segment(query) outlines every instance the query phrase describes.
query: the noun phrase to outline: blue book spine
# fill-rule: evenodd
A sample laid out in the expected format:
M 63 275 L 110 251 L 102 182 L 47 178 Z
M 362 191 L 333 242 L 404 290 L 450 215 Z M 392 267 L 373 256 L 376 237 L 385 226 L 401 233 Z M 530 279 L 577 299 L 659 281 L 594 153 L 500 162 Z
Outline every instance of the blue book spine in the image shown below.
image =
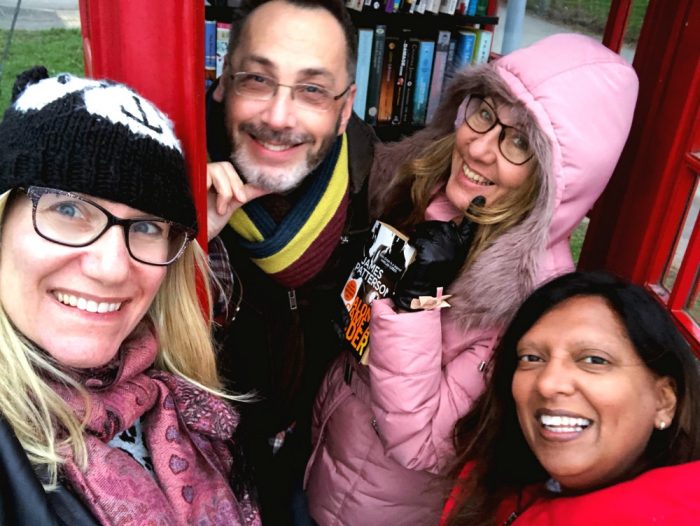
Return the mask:
M 471 64 L 474 51 L 474 47 L 476 39 L 476 33 L 465 31 L 459 31 L 457 44 L 453 61 L 455 72 L 459 70 L 466 65 Z
M 424 125 L 426 120 L 428 98 L 435 45 L 435 41 L 422 40 L 420 43 L 413 104 L 412 121 L 413 124 Z
M 371 62 L 373 33 L 373 29 L 358 29 L 358 50 L 356 72 L 355 78 L 357 89 L 353 107 L 354 111 L 359 117 L 364 119 L 366 110 L 369 75 Z
M 477 11 L 478 0 L 469 0 L 469 2 L 467 8 L 466 15 L 471 16 L 475 16 Z
M 210 20 L 205 20 L 205 87 L 208 87 L 216 77 L 216 21 Z
M 365 119 L 368 123 L 373 125 L 377 124 L 378 108 L 383 65 L 383 59 L 385 52 L 386 26 L 379 25 L 375 27 L 369 79 L 368 84 L 367 101 L 366 105 L 367 109 Z

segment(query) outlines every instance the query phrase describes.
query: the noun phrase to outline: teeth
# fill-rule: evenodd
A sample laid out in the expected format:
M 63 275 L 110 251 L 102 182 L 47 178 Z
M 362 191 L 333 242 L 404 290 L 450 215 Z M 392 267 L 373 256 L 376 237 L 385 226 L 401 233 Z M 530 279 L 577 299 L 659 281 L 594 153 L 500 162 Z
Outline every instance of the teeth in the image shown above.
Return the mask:
M 550 431 L 561 433 L 579 432 L 593 424 L 591 420 L 583 418 L 576 418 L 563 416 L 541 415 L 540 418 L 540 423 Z
M 463 164 L 463 172 L 467 179 L 476 184 L 484 186 L 489 186 L 494 184 L 494 183 L 474 172 L 469 169 L 466 164 Z
M 59 292 L 58 291 L 55 295 L 59 302 L 72 307 L 75 307 L 81 310 L 93 313 L 105 313 L 118 311 L 121 307 L 121 303 L 117 303 L 97 302 L 83 298 Z
M 269 143 L 261 142 L 262 145 L 267 149 L 273 151 L 282 151 L 291 148 L 291 146 L 282 144 L 283 145 L 278 145 Z

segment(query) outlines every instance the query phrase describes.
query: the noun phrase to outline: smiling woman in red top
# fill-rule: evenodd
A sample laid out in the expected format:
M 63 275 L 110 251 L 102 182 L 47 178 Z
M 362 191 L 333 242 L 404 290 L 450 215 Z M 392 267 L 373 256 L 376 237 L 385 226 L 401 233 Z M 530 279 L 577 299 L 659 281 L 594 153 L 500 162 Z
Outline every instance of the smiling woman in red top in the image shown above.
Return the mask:
M 519 309 L 493 358 L 493 373 L 487 390 L 475 407 L 456 427 L 456 440 L 464 467 L 444 513 L 442 524 L 497 525 L 524 524 L 696 524 L 700 514 L 700 379 L 694 357 L 664 310 L 643 289 L 602 273 L 572 273 L 556 279 L 536 291 Z

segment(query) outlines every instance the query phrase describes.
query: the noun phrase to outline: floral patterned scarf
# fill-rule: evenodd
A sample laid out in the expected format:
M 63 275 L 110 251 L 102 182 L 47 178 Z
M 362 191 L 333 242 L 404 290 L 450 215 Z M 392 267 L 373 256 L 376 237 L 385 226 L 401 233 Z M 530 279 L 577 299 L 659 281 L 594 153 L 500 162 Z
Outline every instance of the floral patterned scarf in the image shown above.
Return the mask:
M 85 436 L 88 454 L 88 466 L 86 472 L 81 471 L 70 450 L 64 451 L 67 458 L 61 469 L 68 486 L 78 495 L 101 524 L 108 525 L 260 525 L 259 513 L 247 494 L 238 500 L 227 482 L 232 468 L 232 459 L 227 446 L 238 423 L 238 414 L 223 401 L 172 374 L 152 369 L 157 352 L 158 344 L 151 327 L 143 323 L 123 345 L 117 363 L 109 369 L 80 378 L 89 393 L 89 412 Z M 118 433 L 129 427 L 140 417 L 142 424 L 145 444 L 153 461 L 154 477 L 124 450 L 110 447 L 107 443 Z M 53 386 L 81 419 L 87 414 L 85 400 L 80 394 L 64 385 Z

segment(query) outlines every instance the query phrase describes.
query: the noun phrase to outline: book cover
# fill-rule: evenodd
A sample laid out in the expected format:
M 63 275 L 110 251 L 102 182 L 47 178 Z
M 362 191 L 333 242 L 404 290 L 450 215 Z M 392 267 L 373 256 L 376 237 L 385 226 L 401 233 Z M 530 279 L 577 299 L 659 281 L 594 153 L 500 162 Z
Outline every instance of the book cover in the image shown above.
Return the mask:
M 404 31 L 399 43 L 399 57 L 396 76 L 396 83 L 393 94 L 391 121 L 392 126 L 400 125 L 402 117 L 402 105 L 404 101 L 406 87 L 408 67 L 408 61 L 409 41 L 408 32 Z
M 355 79 L 357 89 L 353 107 L 356 114 L 361 118 L 365 119 L 369 77 L 371 63 L 372 43 L 374 31 L 371 29 L 358 29 L 358 44 L 357 61 Z
M 460 30 L 457 35 L 457 42 L 453 62 L 453 68 L 455 73 L 465 66 L 472 63 L 477 35 L 476 31 L 466 30 Z
M 344 321 L 343 333 L 345 342 L 359 361 L 366 363 L 367 354 L 369 349 L 369 338 L 370 304 L 376 299 L 390 296 L 396 284 L 414 258 L 415 250 L 408 242 L 407 237 L 389 225 L 377 220 L 372 227 L 368 240 L 364 244 L 362 254 L 352 270 L 341 291 L 341 299 L 347 311 Z
M 418 60 L 419 58 L 420 40 L 416 38 L 411 38 L 408 42 L 408 52 L 406 80 L 401 107 L 401 123 L 410 123 L 412 119 L 417 71 Z
M 414 89 L 413 105 L 411 117 L 412 124 L 419 125 L 425 125 L 426 121 L 428 99 L 435 46 L 435 42 L 427 40 L 421 40 L 419 45 L 416 78 Z
M 491 31 L 483 29 L 479 29 L 477 34 L 472 64 L 480 64 L 488 62 L 490 55 L 493 37 L 493 33 Z
M 388 123 L 391 121 L 393 106 L 394 92 L 396 84 L 396 75 L 401 51 L 399 37 L 389 36 L 385 38 L 385 47 L 382 68 L 379 98 L 377 116 L 377 123 Z
M 212 20 L 205 20 L 205 86 L 207 89 L 216 78 L 216 21 Z
M 229 37 L 231 29 L 231 23 L 217 22 L 216 25 L 216 77 L 221 76 L 228 48 Z
M 431 77 L 427 109 L 426 112 L 426 123 L 431 121 L 439 104 L 441 96 L 446 66 L 451 33 L 448 31 L 439 31 L 435 47 L 435 52 L 433 68 Z

